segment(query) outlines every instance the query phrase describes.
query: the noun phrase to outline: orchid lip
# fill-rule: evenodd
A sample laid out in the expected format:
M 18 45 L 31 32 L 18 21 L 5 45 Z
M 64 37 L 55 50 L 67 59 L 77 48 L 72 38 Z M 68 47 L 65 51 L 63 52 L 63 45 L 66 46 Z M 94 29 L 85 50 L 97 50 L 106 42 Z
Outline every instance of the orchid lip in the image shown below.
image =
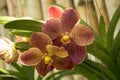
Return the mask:
M 51 64 L 53 61 L 51 57 L 52 56 L 48 56 L 48 55 L 44 57 L 44 63 L 47 64 Z
M 70 42 L 70 38 L 72 38 L 68 35 L 64 35 L 63 37 L 62 35 L 61 42 L 65 44 L 69 44 Z

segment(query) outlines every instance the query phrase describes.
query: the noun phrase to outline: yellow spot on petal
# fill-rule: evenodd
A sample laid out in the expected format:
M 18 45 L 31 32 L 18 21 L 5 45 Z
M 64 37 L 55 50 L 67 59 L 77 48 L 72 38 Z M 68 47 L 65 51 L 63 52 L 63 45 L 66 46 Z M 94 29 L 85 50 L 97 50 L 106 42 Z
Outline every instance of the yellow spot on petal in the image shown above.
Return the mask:
M 68 35 L 64 35 L 63 37 L 62 35 L 61 42 L 65 44 L 69 44 L 70 42 L 70 36 Z
M 48 55 L 44 57 L 44 63 L 47 64 L 51 64 L 53 61 L 51 57 L 52 56 L 48 56 Z

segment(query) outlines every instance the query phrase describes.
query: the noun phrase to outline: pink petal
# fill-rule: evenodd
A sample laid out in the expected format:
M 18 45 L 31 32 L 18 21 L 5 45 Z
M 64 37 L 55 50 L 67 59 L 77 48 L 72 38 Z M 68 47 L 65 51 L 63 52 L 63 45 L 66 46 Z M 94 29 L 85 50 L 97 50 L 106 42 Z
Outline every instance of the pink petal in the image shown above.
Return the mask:
M 52 43 L 52 41 L 49 36 L 42 32 L 36 32 L 32 34 L 30 38 L 30 42 L 32 46 L 38 47 L 42 52 L 46 51 L 46 45 L 51 45 Z
M 51 45 L 47 45 L 46 48 L 49 54 L 53 55 L 53 54 L 59 57 L 64 58 L 68 56 L 68 52 L 63 48 L 65 47 L 59 47 Z
M 49 17 L 56 18 L 60 18 L 63 12 L 63 9 L 57 6 L 50 6 L 49 8 L 49 12 L 48 10 Z
M 50 38 L 54 39 L 58 37 L 61 33 L 61 24 L 60 20 L 56 19 L 51 19 L 47 20 L 47 21 L 44 25 L 43 23 L 42 30 L 42 31 L 50 36 Z
M 37 66 L 36 64 L 36 69 L 40 76 L 45 76 L 49 71 L 48 66 L 49 68 L 49 65 L 44 63 L 43 59 Z
M 33 65 L 37 65 L 41 60 L 43 56 L 43 53 L 37 48 L 30 48 L 29 50 L 24 52 L 20 57 L 20 62 L 25 65 L 29 66 Z
M 72 29 L 71 33 L 70 33 L 75 42 L 79 45 L 82 46 L 88 45 L 93 42 L 94 38 L 94 34 L 90 28 L 83 25 L 79 25 L 81 24 L 77 25 Z
M 86 47 L 85 46 L 81 46 L 77 45 L 74 41 L 70 41 L 72 42 L 66 46 L 65 47 L 65 48 L 68 52 L 69 53 L 69 57 L 73 60 L 75 64 L 81 63 L 85 58 L 86 56 Z
M 73 62 L 69 57 L 63 58 L 58 57 L 56 56 L 52 56 L 53 61 L 53 65 L 54 65 L 56 69 L 60 70 L 65 69 L 72 69 L 74 67 L 74 63 Z
M 63 13 L 60 19 L 61 19 L 62 24 L 63 26 L 62 25 L 62 30 L 66 32 L 69 32 L 79 20 L 80 18 L 79 13 L 75 10 L 71 8 L 67 9 L 63 12 Z

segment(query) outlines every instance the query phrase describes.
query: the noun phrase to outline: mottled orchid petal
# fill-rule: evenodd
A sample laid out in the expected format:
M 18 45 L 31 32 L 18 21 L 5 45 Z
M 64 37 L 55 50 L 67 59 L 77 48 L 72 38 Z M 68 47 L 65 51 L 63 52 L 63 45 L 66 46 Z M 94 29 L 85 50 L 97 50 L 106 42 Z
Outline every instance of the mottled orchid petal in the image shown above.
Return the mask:
M 58 37 L 61 33 L 61 24 L 60 20 L 56 19 L 51 19 L 47 20 L 47 21 L 44 25 L 43 23 L 42 30 L 43 32 L 50 36 L 51 39 L 54 39 Z
M 61 19 L 62 25 L 62 30 L 66 32 L 69 32 L 79 20 L 80 18 L 79 13 L 75 10 L 71 8 L 70 9 L 66 9 L 63 13 L 60 19 Z
M 54 67 L 55 65 L 55 68 L 59 70 L 64 69 L 72 69 L 74 67 L 74 63 L 69 57 L 63 58 L 58 57 L 56 56 L 52 56 Z
M 51 55 L 55 55 L 59 57 L 64 58 L 68 56 L 68 52 L 63 48 L 65 47 L 59 47 L 51 45 L 47 45 L 46 48 L 49 54 Z
M 62 45 L 65 45 L 61 42 L 61 38 L 63 37 L 59 37 L 53 40 L 53 45 L 63 47 Z
M 85 46 L 81 46 L 77 45 L 74 41 L 71 40 L 71 43 L 66 46 L 65 47 L 65 48 L 68 52 L 69 53 L 69 57 L 73 60 L 75 64 L 81 63 L 85 58 L 86 56 L 86 47 Z
M 88 45 L 93 42 L 94 38 L 94 34 L 90 28 L 80 24 L 78 25 L 77 25 L 72 29 L 71 33 L 70 33 L 75 42 L 79 45 L 82 46 Z
M 41 60 L 43 56 L 43 54 L 40 50 L 39 48 L 30 48 L 29 50 L 24 52 L 20 57 L 20 62 L 25 65 L 29 66 L 33 65 L 37 65 Z
M 60 18 L 63 12 L 63 9 L 57 6 L 50 6 L 49 9 L 48 13 L 49 17 L 56 18 Z
M 32 46 L 38 47 L 42 52 L 45 52 L 46 50 L 46 45 L 51 45 L 52 43 L 52 41 L 49 36 L 42 32 L 36 32 L 32 34 L 30 38 L 30 42 Z
M 42 59 L 40 63 L 36 65 L 36 69 L 40 76 L 45 76 L 49 71 L 48 66 L 49 68 L 49 65 L 44 63 L 44 59 L 43 61 Z

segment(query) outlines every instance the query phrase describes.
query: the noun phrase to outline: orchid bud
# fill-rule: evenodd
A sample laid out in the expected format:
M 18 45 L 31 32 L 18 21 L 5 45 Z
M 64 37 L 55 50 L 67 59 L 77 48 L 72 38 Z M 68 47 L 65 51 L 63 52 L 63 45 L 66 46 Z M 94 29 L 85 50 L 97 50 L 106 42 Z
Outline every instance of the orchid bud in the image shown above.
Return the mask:
M 0 58 L 3 58 L 7 63 L 16 62 L 18 58 L 18 53 L 14 46 L 13 45 L 14 43 L 8 39 L 3 37 L 0 37 Z

